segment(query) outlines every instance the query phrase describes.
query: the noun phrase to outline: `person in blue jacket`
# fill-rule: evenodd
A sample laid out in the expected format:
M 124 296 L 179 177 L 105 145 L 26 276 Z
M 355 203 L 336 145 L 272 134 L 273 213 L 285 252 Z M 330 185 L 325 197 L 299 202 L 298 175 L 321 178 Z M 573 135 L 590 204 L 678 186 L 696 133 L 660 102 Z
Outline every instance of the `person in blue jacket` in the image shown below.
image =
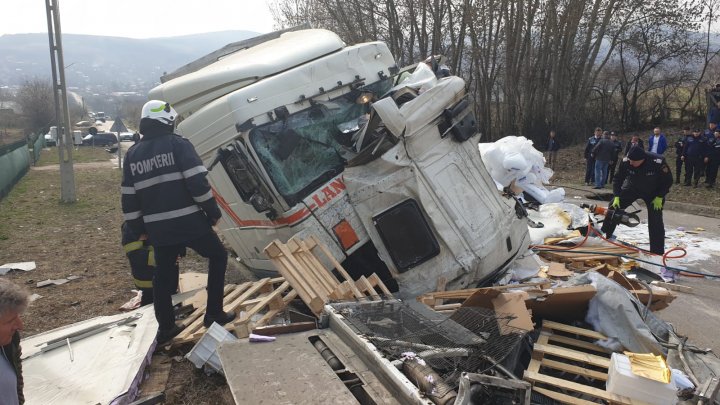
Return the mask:
M 661 131 L 660 127 L 655 127 L 653 131 L 653 135 L 649 137 L 648 147 L 648 151 L 656 154 L 663 155 L 667 148 L 667 141 L 665 135 Z

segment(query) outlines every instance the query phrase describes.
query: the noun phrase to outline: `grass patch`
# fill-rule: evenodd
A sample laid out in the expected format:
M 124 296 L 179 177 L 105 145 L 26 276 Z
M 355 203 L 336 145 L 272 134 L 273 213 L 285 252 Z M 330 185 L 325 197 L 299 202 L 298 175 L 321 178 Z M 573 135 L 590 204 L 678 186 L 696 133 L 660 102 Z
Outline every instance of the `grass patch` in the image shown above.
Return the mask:
M 73 150 L 72 154 L 73 162 L 78 163 L 99 162 L 108 161 L 113 155 L 109 153 L 102 147 L 96 147 L 84 146 L 77 149 Z M 57 147 L 52 147 L 48 148 L 45 148 L 41 151 L 40 158 L 38 162 L 38 166 L 56 165 L 59 164 L 59 157 Z

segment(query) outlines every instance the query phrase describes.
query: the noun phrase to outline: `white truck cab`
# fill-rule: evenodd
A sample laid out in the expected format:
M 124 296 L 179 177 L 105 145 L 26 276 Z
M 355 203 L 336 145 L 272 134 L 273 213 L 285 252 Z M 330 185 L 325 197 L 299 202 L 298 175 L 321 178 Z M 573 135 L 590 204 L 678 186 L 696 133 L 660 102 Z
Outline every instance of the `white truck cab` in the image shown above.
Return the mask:
M 470 287 L 495 276 L 528 248 L 527 220 L 515 211 L 516 200 L 500 194 L 483 164 L 477 146 L 480 137 L 461 79 L 450 75 L 418 94 L 396 85 L 399 70 L 385 43 L 375 42 L 346 46 L 336 34 L 325 30 L 313 29 L 287 32 L 252 47 L 241 49 L 169 80 L 152 90 L 148 98 L 169 101 L 181 117 L 176 131 L 190 140 L 210 170 L 209 177 L 217 200 L 224 214 L 219 227 L 226 241 L 245 265 L 259 273 L 276 270 L 262 251 L 274 239 L 285 241 L 296 234 L 318 236 L 354 277 L 375 272 L 389 285 L 396 283 L 402 298 L 433 290 L 442 276 L 448 289 Z

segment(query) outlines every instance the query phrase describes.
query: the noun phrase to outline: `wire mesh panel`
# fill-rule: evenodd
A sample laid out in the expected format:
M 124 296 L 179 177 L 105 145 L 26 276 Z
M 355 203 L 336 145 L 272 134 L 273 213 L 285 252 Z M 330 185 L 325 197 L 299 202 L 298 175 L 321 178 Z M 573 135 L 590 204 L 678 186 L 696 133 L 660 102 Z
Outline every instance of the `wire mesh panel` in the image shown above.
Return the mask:
M 451 387 L 457 387 L 458 379 L 462 372 L 483 373 L 501 361 L 509 354 L 514 352 L 526 331 L 507 325 L 514 317 L 508 314 L 499 314 L 489 309 L 476 307 L 460 308 L 450 317 L 433 314 L 433 318 L 423 315 L 406 304 L 395 300 L 367 303 L 359 302 L 337 308 L 339 313 L 362 335 L 368 339 L 391 361 L 402 361 L 407 363 L 408 359 L 419 359 L 436 373 Z

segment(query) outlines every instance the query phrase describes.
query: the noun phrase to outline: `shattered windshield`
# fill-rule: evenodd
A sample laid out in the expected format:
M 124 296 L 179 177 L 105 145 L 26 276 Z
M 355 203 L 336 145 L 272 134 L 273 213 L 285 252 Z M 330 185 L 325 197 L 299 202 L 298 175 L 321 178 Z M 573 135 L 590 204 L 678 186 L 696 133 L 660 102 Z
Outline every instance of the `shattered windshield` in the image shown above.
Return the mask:
M 365 95 L 370 94 L 380 96 L 390 88 L 391 82 L 387 79 L 361 89 L 351 91 L 335 99 L 328 101 L 313 100 L 310 107 L 288 116 L 286 120 L 279 120 L 253 129 L 250 134 L 250 140 L 259 158 L 280 194 L 292 205 L 300 201 L 319 186 L 342 172 L 353 134 L 366 122 L 370 106 Z

